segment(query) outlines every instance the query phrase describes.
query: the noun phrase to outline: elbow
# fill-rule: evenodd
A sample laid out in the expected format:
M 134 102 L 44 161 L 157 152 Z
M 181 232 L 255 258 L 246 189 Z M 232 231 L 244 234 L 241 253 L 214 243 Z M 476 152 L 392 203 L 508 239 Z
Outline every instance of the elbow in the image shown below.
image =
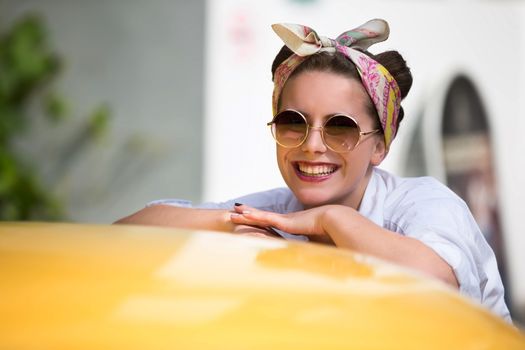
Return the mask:
M 112 223 L 113 225 L 120 224 L 130 224 L 130 222 L 128 220 L 129 217 L 125 217 L 123 218 L 122 218 Z
M 452 287 L 457 290 L 459 290 L 460 285 L 452 267 L 447 263 L 444 260 L 433 266 L 431 268 L 427 269 L 427 273 L 431 276 Z
M 459 290 L 460 287 L 459 283 L 456 278 L 455 275 L 450 276 L 448 275 L 434 275 L 434 277 L 451 287 L 457 290 Z
M 454 289 L 459 290 L 460 286 L 456 276 L 454 272 L 450 266 L 448 266 L 449 268 L 449 273 L 444 274 L 441 278 L 441 280 L 445 282 L 447 284 L 453 287 Z
M 147 211 L 146 209 L 142 209 L 137 212 L 119 219 L 112 224 L 116 224 L 137 225 L 141 225 L 148 224 L 147 220 L 148 216 L 144 214 L 148 212 Z

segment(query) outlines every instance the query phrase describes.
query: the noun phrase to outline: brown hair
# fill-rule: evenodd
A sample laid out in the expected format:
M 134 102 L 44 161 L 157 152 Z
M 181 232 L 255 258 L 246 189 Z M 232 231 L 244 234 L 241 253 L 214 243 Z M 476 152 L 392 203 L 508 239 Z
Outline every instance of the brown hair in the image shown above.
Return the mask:
M 332 53 L 322 52 L 310 56 L 304 61 L 291 73 L 290 78 L 306 71 L 325 71 L 343 75 L 361 82 L 361 79 L 355 66 L 345 55 L 339 52 Z M 400 89 L 402 100 L 406 97 L 412 85 L 412 76 L 410 70 L 402 56 L 396 51 L 388 51 L 374 55 L 367 51 L 363 52 L 385 67 L 395 79 Z M 272 65 L 272 81 L 276 70 L 280 64 L 294 53 L 287 47 L 283 46 L 275 58 Z M 371 114 L 377 116 L 377 112 L 371 100 L 369 100 L 369 110 Z M 397 129 L 404 116 L 403 108 L 401 106 L 397 123 Z M 377 120 L 379 124 L 378 116 Z

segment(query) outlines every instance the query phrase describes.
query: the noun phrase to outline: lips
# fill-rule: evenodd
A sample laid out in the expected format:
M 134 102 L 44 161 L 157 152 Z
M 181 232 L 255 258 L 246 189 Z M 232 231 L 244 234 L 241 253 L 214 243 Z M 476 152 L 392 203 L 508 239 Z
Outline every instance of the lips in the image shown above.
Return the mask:
M 335 164 L 327 163 L 300 162 L 299 162 L 294 162 L 293 164 L 297 174 L 301 179 L 308 180 L 323 180 L 328 178 L 334 173 L 338 170 L 339 166 Z

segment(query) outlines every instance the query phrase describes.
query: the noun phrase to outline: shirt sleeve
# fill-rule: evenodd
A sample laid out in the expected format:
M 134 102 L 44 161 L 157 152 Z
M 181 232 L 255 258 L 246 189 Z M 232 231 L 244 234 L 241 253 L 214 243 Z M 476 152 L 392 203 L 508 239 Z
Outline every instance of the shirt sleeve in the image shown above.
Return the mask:
M 405 235 L 419 240 L 432 249 L 452 267 L 459 284 L 461 293 L 476 300 L 504 318 L 510 321 L 510 315 L 504 301 L 504 290 L 499 273 L 495 256 L 482 234 L 467 206 L 460 198 L 453 195 L 446 195 L 433 198 L 415 198 L 407 201 L 396 210 L 399 214 L 396 220 L 397 226 L 397 231 Z
M 179 199 L 162 199 L 149 202 L 146 206 L 163 205 L 169 205 L 179 207 L 183 207 L 205 209 L 220 209 L 231 210 L 235 203 L 241 203 L 261 210 L 270 211 L 278 213 L 287 213 L 297 211 L 302 209 L 302 206 L 288 188 L 277 188 L 271 190 L 259 192 L 232 199 L 222 202 L 205 202 L 200 204 L 194 205 L 191 201 Z

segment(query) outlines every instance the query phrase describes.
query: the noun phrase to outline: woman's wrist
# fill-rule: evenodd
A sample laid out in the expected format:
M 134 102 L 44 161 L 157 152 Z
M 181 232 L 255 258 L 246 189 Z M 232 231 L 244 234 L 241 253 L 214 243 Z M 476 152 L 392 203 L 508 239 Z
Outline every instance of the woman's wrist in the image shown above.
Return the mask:
M 332 240 L 337 246 L 351 248 L 353 247 L 352 240 L 352 236 L 359 218 L 356 216 L 360 215 L 356 210 L 350 207 L 342 205 L 329 205 L 323 212 L 321 218 L 321 225 L 323 230 Z
M 218 230 L 225 232 L 234 232 L 237 225 L 237 224 L 233 223 L 231 219 L 231 216 L 232 212 L 227 210 L 222 210 L 220 215 L 218 215 L 217 221 L 217 225 L 220 229 Z

